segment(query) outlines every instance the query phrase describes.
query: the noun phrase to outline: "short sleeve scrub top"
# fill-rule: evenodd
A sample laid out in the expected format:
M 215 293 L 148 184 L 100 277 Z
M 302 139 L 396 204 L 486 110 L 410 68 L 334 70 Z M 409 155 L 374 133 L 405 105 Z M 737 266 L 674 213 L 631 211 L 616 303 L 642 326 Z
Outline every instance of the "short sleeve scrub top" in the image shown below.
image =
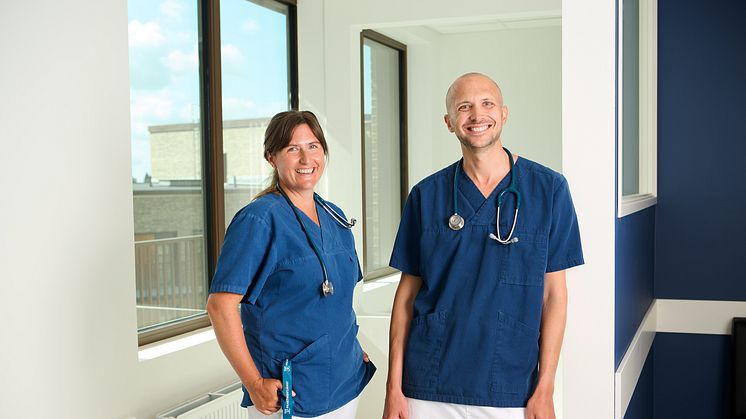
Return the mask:
M 351 232 L 337 224 L 317 203 L 320 227 L 301 212 L 307 230 L 323 257 L 334 291 L 333 295 L 324 297 L 321 290 L 323 275 L 320 263 L 289 204 L 280 194 L 268 194 L 252 202 L 237 213 L 228 227 L 215 274 L 210 287 L 210 293 L 224 292 L 244 295 L 240 307 L 241 319 L 248 349 L 262 377 L 282 379 L 282 361 L 291 359 L 295 407 L 294 416 L 313 417 L 333 411 L 357 397 L 370 380 L 375 370 L 373 363 L 364 363 L 362 349 L 356 337 L 358 328 L 352 304 L 353 288 L 362 277 Z M 253 404 L 244 387 L 243 408 Z M 329 203 L 338 213 L 342 211 Z
M 457 162 L 428 177 L 414 187 L 407 200 L 389 266 L 422 278 L 422 286 L 414 301 L 413 316 L 405 352 L 402 390 L 407 397 L 440 402 L 493 407 L 524 407 L 533 392 L 537 375 L 538 346 L 544 287 L 544 274 L 582 264 L 583 260 L 578 225 L 567 182 L 562 175 L 527 159 L 519 158 L 512 169 L 522 199 L 514 233 L 519 241 L 502 245 L 488 236 L 496 233 L 497 195 L 509 185 L 511 175 L 507 175 L 486 199 Z M 511 230 L 516 200 L 512 194 L 507 194 L 501 208 L 500 230 L 503 238 Z M 449 228 L 448 220 L 453 213 L 454 174 L 457 169 L 458 212 L 465 220 L 464 228 L 456 231 Z

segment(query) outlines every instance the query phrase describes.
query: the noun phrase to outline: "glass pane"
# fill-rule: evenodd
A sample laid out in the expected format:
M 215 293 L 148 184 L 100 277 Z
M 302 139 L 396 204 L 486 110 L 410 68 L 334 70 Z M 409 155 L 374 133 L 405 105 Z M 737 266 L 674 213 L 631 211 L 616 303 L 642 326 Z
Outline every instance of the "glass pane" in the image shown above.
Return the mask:
M 387 267 L 394 241 L 401 212 L 400 124 L 399 71 L 399 54 L 397 50 L 365 38 L 363 48 L 363 105 L 365 136 L 364 140 L 365 212 L 365 273 Z
M 623 84 L 622 101 L 623 105 L 622 114 L 623 151 L 622 160 L 622 195 L 639 194 L 639 97 L 639 5 L 638 0 L 624 0 L 622 21 L 623 29 L 623 66 L 622 70 Z
M 130 0 L 128 4 L 132 154 L 132 178 L 135 230 L 134 234 L 136 263 L 138 330 L 204 314 L 207 287 L 204 231 L 200 103 L 198 39 L 198 3 L 193 0 L 167 0 L 159 4 L 148 0 Z
M 267 1 L 254 3 L 246 0 L 221 0 L 221 18 L 223 138 L 225 185 L 225 226 L 229 224 L 235 213 L 249 202 L 260 191 L 264 188 L 271 174 L 271 168 L 263 157 L 263 146 L 264 132 L 271 117 L 278 112 L 289 109 L 288 27 L 287 6 Z

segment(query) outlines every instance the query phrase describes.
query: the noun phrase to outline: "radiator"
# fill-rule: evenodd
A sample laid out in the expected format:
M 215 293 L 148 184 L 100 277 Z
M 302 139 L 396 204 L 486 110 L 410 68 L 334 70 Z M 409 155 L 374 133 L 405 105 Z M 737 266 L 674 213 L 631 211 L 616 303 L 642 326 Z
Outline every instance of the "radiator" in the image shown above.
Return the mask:
M 156 419 L 247 419 L 247 411 L 239 406 L 242 399 L 241 383 L 238 382 L 233 384 L 201 396 L 183 403 L 167 411 L 161 413 L 156 416 Z

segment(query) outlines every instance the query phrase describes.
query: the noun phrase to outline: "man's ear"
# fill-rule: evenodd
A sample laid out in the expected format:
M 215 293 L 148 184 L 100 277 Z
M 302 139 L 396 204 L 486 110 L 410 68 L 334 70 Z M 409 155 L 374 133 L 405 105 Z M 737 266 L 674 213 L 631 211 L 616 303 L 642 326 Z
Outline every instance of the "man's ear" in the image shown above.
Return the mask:
M 444 117 L 444 121 L 447 126 L 447 127 L 450 132 L 454 132 L 454 129 L 451 123 L 451 122 L 450 118 L 448 114 L 445 114 Z

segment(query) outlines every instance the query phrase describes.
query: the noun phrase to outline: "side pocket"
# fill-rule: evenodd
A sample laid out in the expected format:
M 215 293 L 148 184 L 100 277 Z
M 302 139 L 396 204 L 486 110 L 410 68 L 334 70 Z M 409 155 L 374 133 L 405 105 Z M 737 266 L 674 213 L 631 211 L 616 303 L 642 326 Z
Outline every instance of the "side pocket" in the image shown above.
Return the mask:
M 331 355 L 328 335 L 324 334 L 291 358 L 292 364 L 292 370 L 293 388 L 296 393 L 295 399 L 296 409 L 301 412 L 308 414 L 319 414 L 325 411 L 329 406 L 331 365 Z M 272 357 L 280 364 L 285 360 Z
M 504 393 L 513 394 L 517 397 L 525 397 L 532 392 L 538 359 L 538 349 L 539 332 L 515 319 L 511 316 L 502 312 L 498 312 L 497 332 L 491 377 L 491 391 L 497 393 Z
M 545 235 L 531 234 L 516 232 L 515 236 L 518 237 L 519 241 L 505 246 L 505 253 L 499 275 L 499 281 L 506 284 L 532 286 L 542 286 L 547 260 L 547 239 Z
M 403 384 L 407 386 L 422 389 L 430 389 L 435 388 L 438 378 L 438 374 L 443 348 L 443 342 L 447 316 L 447 312 L 437 312 L 417 317 L 412 322 L 406 347 L 404 359 Z

